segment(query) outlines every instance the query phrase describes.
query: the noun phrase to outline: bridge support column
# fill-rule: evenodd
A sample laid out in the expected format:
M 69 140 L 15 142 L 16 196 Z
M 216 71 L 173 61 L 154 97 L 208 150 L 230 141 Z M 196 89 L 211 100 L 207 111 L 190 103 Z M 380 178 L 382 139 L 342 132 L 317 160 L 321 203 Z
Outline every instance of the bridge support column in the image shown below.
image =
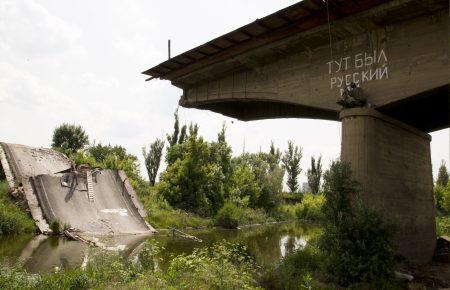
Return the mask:
M 431 261 L 435 247 L 436 240 L 435 233 L 435 211 L 433 199 L 433 183 L 430 150 L 431 136 L 427 134 L 369 108 L 355 108 L 343 110 L 340 115 L 342 127 L 341 159 L 351 164 L 355 178 L 360 182 L 362 187 L 361 198 L 363 203 L 379 212 L 382 217 L 397 224 L 398 228 L 396 239 L 399 253 L 405 257 L 410 263 L 421 264 Z

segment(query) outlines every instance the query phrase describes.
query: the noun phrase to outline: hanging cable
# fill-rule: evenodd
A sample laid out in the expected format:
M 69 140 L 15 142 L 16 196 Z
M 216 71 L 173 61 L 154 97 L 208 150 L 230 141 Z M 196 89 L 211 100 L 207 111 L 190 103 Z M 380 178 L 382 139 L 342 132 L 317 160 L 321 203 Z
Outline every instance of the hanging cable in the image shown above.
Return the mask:
M 329 5 L 329 0 L 324 0 L 326 3 L 327 15 L 328 27 L 329 37 L 330 55 L 330 60 L 334 59 L 333 58 L 332 47 L 332 43 L 331 26 L 330 20 Z

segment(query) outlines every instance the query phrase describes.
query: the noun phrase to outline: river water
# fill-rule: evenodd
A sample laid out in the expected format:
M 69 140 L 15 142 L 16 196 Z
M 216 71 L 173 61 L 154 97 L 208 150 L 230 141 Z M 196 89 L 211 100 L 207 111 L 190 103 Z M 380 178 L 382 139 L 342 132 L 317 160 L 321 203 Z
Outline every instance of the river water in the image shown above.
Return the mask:
M 150 239 L 156 241 L 163 249 L 160 254 L 162 268 L 172 255 L 184 253 L 189 254 L 196 248 L 209 246 L 217 242 L 226 241 L 245 244 L 259 265 L 268 266 L 276 264 L 288 253 L 305 245 L 310 238 L 320 233 L 320 228 L 314 225 L 296 222 L 297 223 L 282 223 L 248 227 L 235 230 L 218 229 L 190 230 L 186 232 L 202 240 L 201 242 L 180 237 L 169 232 L 163 232 L 150 236 L 129 236 L 109 238 L 101 240 L 109 251 L 118 251 L 123 257 L 134 258 L 146 241 Z M 77 267 L 89 259 L 89 247 L 81 242 L 68 240 L 64 238 L 41 236 L 20 235 L 18 236 L 6 236 L 0 237 L 0 258 L 11 264 L 18 262 L 22 263 L 27 270 L 32 273 L 52 271 L 55 267 L 62 268 Z

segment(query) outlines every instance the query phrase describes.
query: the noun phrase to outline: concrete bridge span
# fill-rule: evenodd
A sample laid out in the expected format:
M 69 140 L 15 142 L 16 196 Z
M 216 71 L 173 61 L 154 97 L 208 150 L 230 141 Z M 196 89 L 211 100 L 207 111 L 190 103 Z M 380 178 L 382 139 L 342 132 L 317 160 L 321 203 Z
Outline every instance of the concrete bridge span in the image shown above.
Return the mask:
M 66 224 L 81 236 L 90 240 L 93 235 L 103 236 L 108 235 L 150 234 L 155 231 L 145 220 L 146 213 L 124 172 L 116 170 L 107 170 L 93 171 L 87 168 L 83 170 L 72 171 L 72 162 L 63 154 L 54 150 L 7 143 L 0 143 L 0 162 L 11 188 L 21 190 L 31 215 L 35 221 L 40 232 L 45 233 L 52 232 L 49 225 L 54 221 L 59 221 L 62 227 Z
M 304 0 L 189 50 L 143 72 L 151 79 L 156 78 L 168 80 L 183 91 L 179 104 L 185 107 L 210 110 L 245 121 L 269 118 L 311 118 L 342 121 L 342 159 L 351 163 L 356 176 L 363 188 L 363 200 L 381 213 L 387 219 L 396 221 L 399 225 L 397 240 L 400 252 L 411 262 L 424 263 L 431 260 L 435 243 L 434 211 L 429 132 L 450 127 L 449 79 L 449 4 L 447 0 L 394 0 L 328 1 Z M 343 91 L 353 83 L 360 87 L 368 102 L 367 108 L 342 111 L 336 103 Z

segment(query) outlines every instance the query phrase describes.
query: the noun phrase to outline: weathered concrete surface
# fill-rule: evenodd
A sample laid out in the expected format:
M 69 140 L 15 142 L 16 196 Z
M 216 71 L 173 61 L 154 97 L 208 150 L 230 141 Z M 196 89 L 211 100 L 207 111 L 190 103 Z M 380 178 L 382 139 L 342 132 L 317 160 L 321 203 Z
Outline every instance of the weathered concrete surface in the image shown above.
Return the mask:
M 0 143 L 2 151 L 1 159 L 2 165 L 8 180 L 10 187 L 23 186 L 25 197 L 31 214 L 40 232 L 45 233 L 50 231 L 48 223 L 45 219 L 36 196 L 30 183 L 30 177 L 39 174 L 49 174 L 69 169 L 71 164 L 69 159 L 63 154 L 53 150 L 44 148 L 39 148 L 16 144 Z
M 435 221 L 435 211 L 433 199 L 433 181 L 431 173 L 430 136 L 411 127 L 386 116 L 372 109 L 362 108 L 343 110 L 340 115 L 342 123 L 342 143 L 341 160 L 351 163 L 355 178 L 362 184 L 362 201 L 368 206 L 378 211 L 384 218 L 393 222 L 398 225 L 398 233 L 396 239 L 400 254 L 406 257 L 410 262 L 422 264 L 431 261 L 434 251 L 436 242 Z
M 94 194 L 93 202 L 89 201 L 86 189 L 86 173 L 78 173 L 78 185 L 72 188 L 62 186 L 62 180 L 63 174 L 57 173 L 71 168 L 71 161 L 65 155 L 54 150 L 43 148 L 35 148 L 22 145 L 1 143 L 3 150 L 2 166 L 8 174 L 13 177 L 13 186 L 22 186 L 32 216 L 41 232 L 45 233 L 50 231 L 49 224 L 56 219 L 83 232 L 100 235 L 119 234 L 141 234 L 155 231 L 145 220 L 146 213 L 136 195 L 124 172 L 109 170 L 104 170 L 97 174 L 96 182 L 93 182 Z
M 75 190 L 68 187 L 62 187 L 61 184 L 62 175 L 40 175 L 32 178 L 32 184 L 34 188 L 45 217 L 49 222 L 58 219 L 63 224 L 69 224 L 70 226 L 83 232 L 90 233 L 97 235 L 118 234 L 131 234 L 146 233 L 153 229 L 147 224 L 139 212 L 119 175 L 119 171 L 107 170 L 103 170 L 97 177 L 97 182 L 94 182 L 94 201 L 90 202 L 88 198 L 87 191 L 82 187 L 77 186 Z M 86 181 L 78 176 L 78 183 L 82 184 Z

